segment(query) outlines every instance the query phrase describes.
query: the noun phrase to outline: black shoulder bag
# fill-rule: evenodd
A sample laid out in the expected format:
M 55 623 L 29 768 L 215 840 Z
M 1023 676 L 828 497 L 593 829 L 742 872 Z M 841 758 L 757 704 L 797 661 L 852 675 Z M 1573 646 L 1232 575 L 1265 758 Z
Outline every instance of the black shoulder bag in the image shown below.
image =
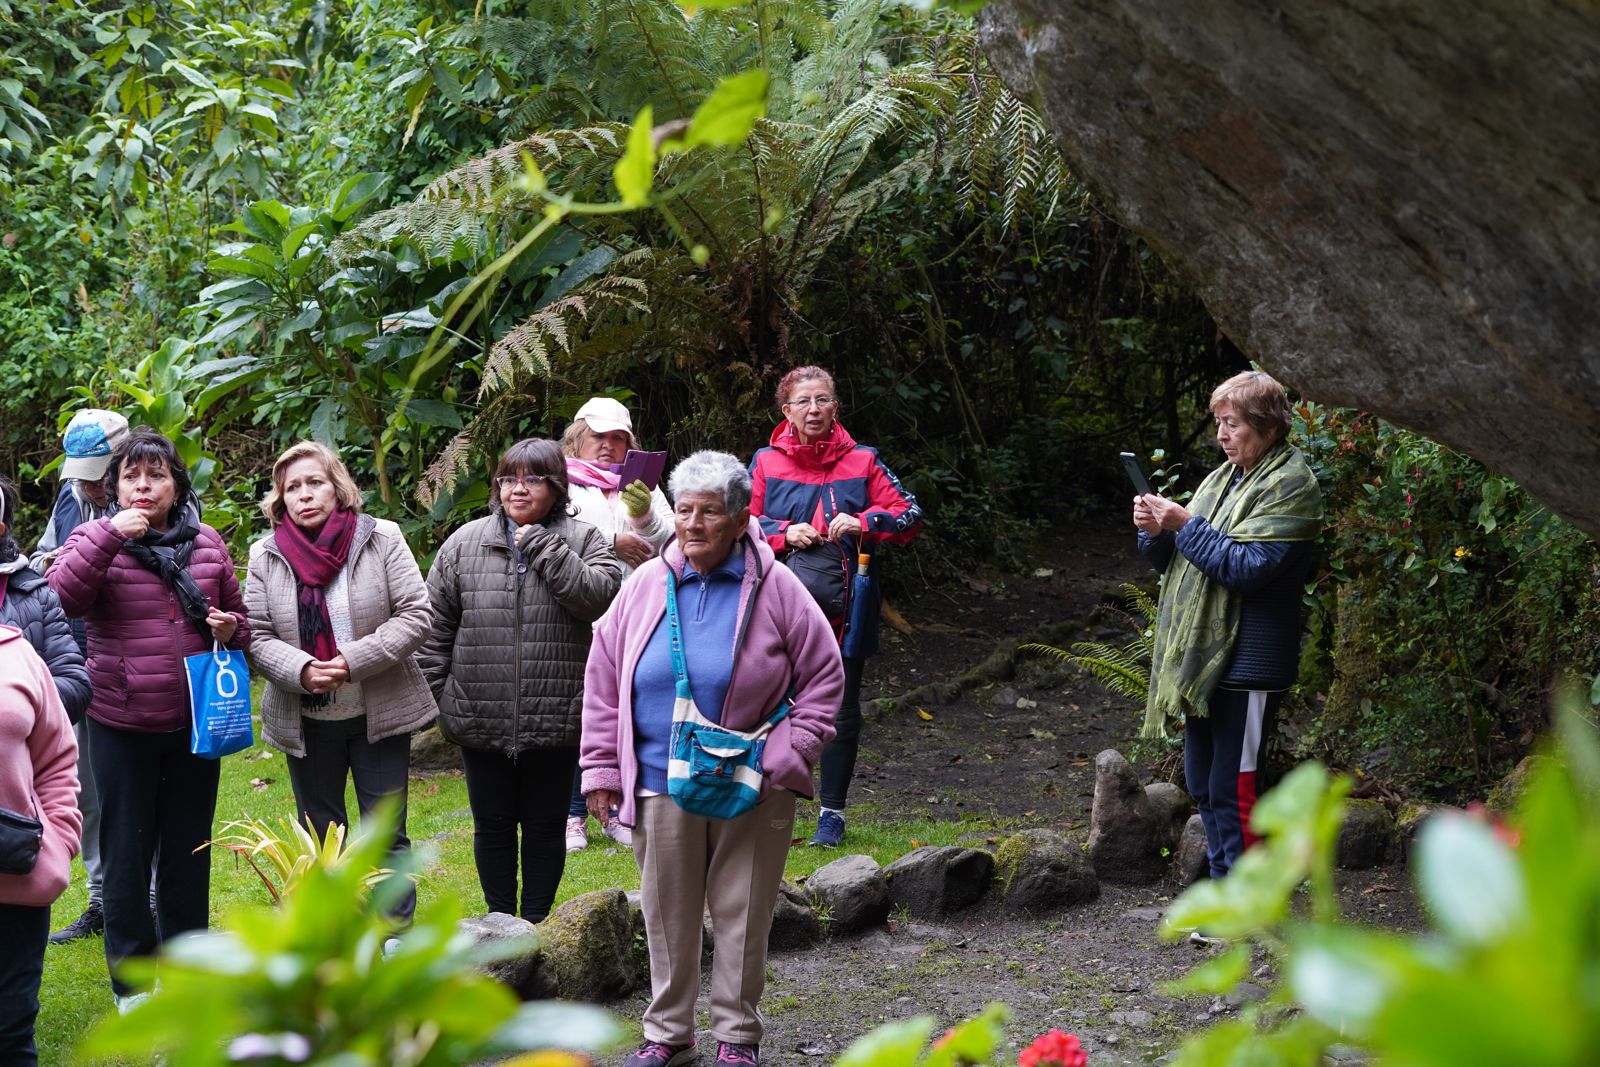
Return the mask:
M 32 872 L 37 862 L 42 840 L 42 825 L 39 819 L 0 807 L 0 873 L 12 875 L 26 875 Z

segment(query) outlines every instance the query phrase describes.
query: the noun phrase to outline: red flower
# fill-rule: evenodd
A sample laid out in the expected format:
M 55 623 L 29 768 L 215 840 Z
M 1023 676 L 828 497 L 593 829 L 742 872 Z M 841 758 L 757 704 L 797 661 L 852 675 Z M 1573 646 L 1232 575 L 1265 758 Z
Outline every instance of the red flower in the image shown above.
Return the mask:
M 1040 1036 L 1019 1054 L 1018 1067 L 1086 1067 L 1088 1060 L 1076 1035 L 1065 1033 L 1058 1028 Z

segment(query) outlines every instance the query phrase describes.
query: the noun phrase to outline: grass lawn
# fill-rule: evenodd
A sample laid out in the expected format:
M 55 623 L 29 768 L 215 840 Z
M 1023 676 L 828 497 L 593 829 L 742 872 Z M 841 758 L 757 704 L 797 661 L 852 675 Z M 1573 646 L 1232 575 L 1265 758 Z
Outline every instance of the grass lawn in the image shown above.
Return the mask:
M 419 907 L 426 908 L 430 899 L 454 897 L 468 914 L 482 914 L 483 906 L 471 852 L 471 821 L 464 780 L 458 775 L 443 775 L 412 781 L 407 822 L 413 843 L 430 845 L 438 856 L 419 885 Z M 45 1067 L 78 1063 L 73 1047 L 104 1013 L 114 1010 L 100 937 L 47 948 L 37 1031 L 40 1061 Z M 885 864 L 922 844 L 946 844 L 1004 828 L 974 815 L 961 822 L 900 819 L 865 804 L 854 806 L 846 851 L 794 847 L 789 856 L 786 874 L 790 882 L 847 853 L 868 853 Z M 262 745 L 223 759 L 215 831 L 220 834 L 225 823 L 244 814 L 271 822 L 294 815 L 285 757 Z M 638 888 L 638 876 L 632 854 L 602 836 L 591 819 L 590 848 L 568 857 L 557 901 L 602 888 Z M 268 904 L 270 897 L 251 869 L 227 853 L 213 852 L 211 898 L 213 921 L 238 907 Z M 87 902 L 81 863 L 74 860 L 73 884 L 53 908 L 52 929 L 60 928 L 79 914 Z M 798 814 L 796 836 L 809 837 L 815 818 L 815 805 L 802 801 Z M 356 812 L 353 790 L 347 799 L 347 810 Z

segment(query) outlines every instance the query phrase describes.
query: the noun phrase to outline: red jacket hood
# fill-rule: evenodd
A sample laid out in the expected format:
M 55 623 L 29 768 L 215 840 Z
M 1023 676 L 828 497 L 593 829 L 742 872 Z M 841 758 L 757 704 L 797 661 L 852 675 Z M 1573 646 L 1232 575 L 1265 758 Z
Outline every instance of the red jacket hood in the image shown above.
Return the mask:
M 769 440 L 770 446 L 786 454 L 799 466 L 804 468 L 827 469 L 856 447 L 857 443 L 841 423 L 836 420 L 829 435 L 813 444 L 807 445 L 801 443 L 792 424 L 786 420 L 774 428 Z

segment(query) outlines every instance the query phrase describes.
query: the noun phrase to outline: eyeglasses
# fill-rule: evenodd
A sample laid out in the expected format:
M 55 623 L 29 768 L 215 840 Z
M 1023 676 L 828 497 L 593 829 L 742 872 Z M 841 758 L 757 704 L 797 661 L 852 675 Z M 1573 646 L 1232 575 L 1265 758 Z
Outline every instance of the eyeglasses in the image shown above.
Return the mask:
M 501 492 L 505 493 L 518 486 L 532 490 L 548 480 L 546 476 L 540 475 L 525 474 L 510 476 L 499 476 L 495 480 Z
M 804 397 L 794 398 L 786 402 L 786 406 L 796 407 L 804 409 L 813 408 L 821 409 L 830 407 L 837 403 L 836 398 L 829 396 L 819 396 L 817 397 Z

